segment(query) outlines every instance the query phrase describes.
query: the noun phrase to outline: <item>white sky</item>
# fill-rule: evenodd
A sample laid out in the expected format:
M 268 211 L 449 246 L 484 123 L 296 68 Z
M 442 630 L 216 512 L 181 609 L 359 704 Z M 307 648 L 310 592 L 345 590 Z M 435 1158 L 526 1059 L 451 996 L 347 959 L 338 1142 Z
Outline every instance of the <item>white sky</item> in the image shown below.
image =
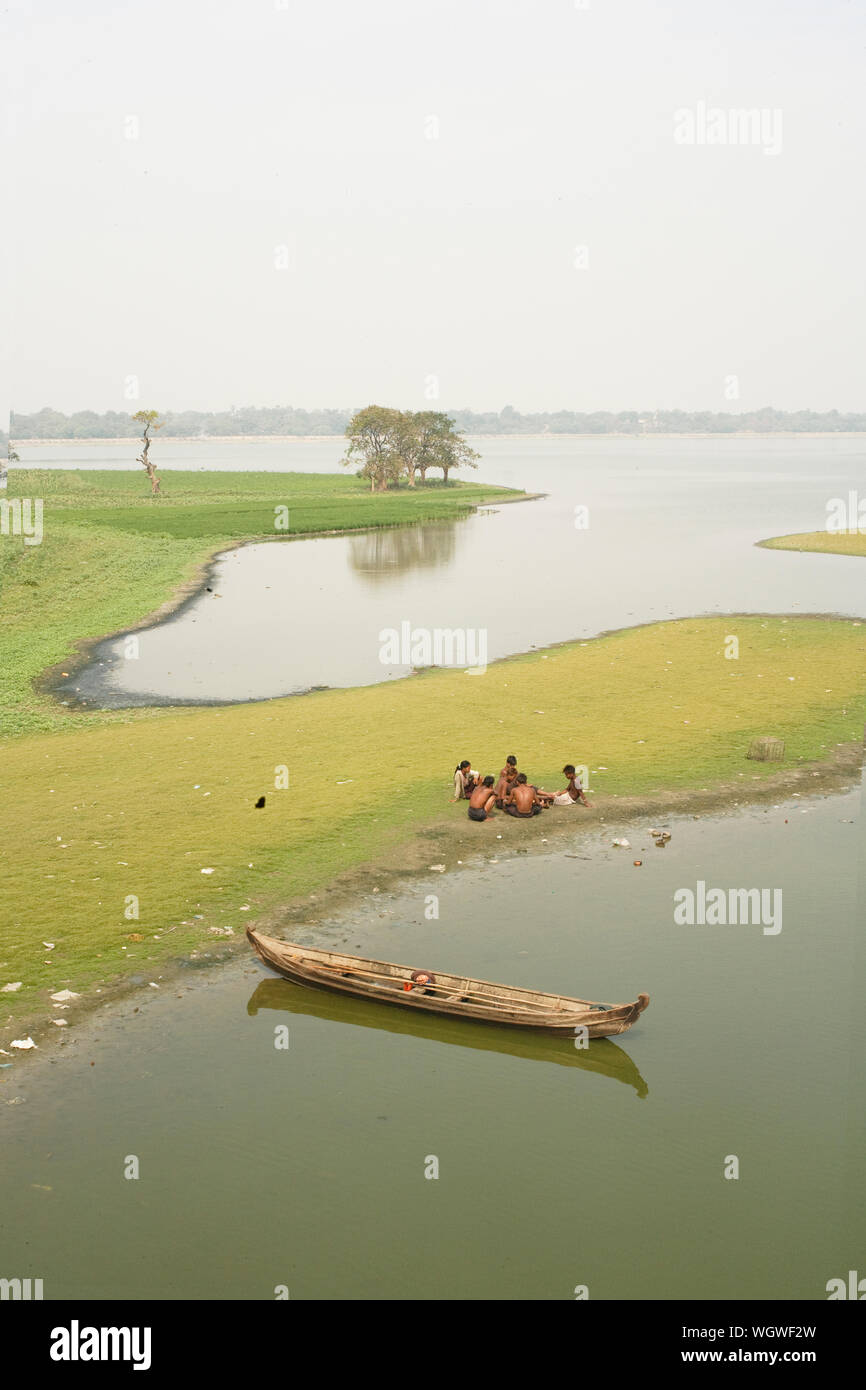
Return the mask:
M 864 408 L 864 12 L 859 0 L 671 0 L 588 0 L 352 0 L 7 0 L 3 21 L 2 92 L 7 109 L 2 235 L 10 247 L 2 402 L 18 409 L 215 409 L 244 404 L 424 406 L 428 377 L 438 377 L 440 407 L 544 409 Z M 699 104 L 782 111 L 782 151 L 675 143 L 675 111 Z M 275 269 L 275 246 L 290 247 L 291 268 Z M 139 378 L 140 400 L 123 394 L 129 376 Z M 575 247 L 587 246 L 588 266 L 575 269 Z M 738 377 L 739 399 L 724 395 L 729 376 Z

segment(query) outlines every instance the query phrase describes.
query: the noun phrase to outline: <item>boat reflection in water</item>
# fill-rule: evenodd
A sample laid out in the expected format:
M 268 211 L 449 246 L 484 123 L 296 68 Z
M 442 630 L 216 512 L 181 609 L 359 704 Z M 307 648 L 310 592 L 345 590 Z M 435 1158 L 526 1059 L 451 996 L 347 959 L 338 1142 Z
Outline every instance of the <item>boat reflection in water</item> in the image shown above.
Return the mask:
M 247 1004 L 247 1013 L 253 1017 L 262 1009 L 270 1009 L 439 1042 L 499 1053 L 525 1059 L 568 1066 L 608 1077 L 632 1086 L 640 1099 L 648 1095 L 648 1087 L 635 1064 L 624 1049 L 605 1038 L 590 1040 L 585 1048 L 578 1049 L 568 1040 L 503 1024 L 492 1027 L 485 1023 L 385 1008 L 379 1002 L 345 998 L 278 979 L 266 978 L 256 986 Z

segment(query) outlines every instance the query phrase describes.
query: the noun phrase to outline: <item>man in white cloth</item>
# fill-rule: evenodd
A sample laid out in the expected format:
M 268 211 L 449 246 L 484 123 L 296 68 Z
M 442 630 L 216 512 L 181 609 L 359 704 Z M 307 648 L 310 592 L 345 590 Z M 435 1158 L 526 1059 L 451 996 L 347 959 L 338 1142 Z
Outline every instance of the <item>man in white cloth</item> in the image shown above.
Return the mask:
M 573 806 L 579 802 L 588 807 L 592 805 L 587 799 L 573 765 L 568 764 L 562 769 L 568 780 L 568 786 L 562 791 L 554 794 L 551 804 L 555 806 Z

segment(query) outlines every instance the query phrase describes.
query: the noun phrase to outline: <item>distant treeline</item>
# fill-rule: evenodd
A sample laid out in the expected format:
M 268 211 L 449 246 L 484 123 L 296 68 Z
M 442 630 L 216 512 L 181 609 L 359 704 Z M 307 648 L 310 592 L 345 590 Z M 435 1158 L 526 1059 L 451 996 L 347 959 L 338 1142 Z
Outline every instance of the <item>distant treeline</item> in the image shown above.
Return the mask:
M 765 407 L 759 410 L 738 412 L 635 411 L 582 413 L 571 411 L 520 413 L 508 405 L 498 412 L 476 412 L 465 409 L 448 411 L 458 430 L 471 434 L 668 434 L 701 432 L 723 434 L 745 431 L 760 433 L 791 432 L 841 432 L 866 431 L 866 412 L 854 413 L 801 411 L 787 412 Z M 219 436 L 342 436 L 352 416 L 353 410 L 305 410 L 288 407 L 244 407 L 221 412 L 164 412 L 163 436 L 192 439 Z M 140 427 L 128 413 L 80 411 L 68 416 L 47 407 L 32 415 L 13 414 L 11 428 L 11 439 L 130 438 L 140 436 Z

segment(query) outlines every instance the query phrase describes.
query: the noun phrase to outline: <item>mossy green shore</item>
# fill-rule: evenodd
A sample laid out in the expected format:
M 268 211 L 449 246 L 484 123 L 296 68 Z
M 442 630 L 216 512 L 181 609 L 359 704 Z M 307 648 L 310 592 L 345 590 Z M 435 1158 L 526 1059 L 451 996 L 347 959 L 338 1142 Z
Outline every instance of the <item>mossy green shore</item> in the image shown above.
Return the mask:
M 463 806 L 450 804 L 450 771 L 461 756 L 492 772 L 512 750 L 540 785 L 559 786 L 565 760 L 591 766 L 596 805 L 613 818 L 618 806 L 652 804 L 661 794 L 691 794 L 739 781 L 740 794 L 777 784 L 778 765 L 744 761 L 751 738 L 768 733 L 786 740 L 786 768 L 819 771 L 862 738 L 866 664 L 866 624 L 846 619 L 726 615 L 642 626 L 497 662 L 482 676 L 435 669 L 402 681 L 233 707 L 72 715 L 33 695 L 33 710 L 52 727 L 8 739 L 1 749 L 0 868 L 3 885 L 0 986 L 21 981 L 21 989 L 3 995 L 0 1032 L 6 1039 L 30 1033 L 41 1046 L 65 1030 L 52 1028 L 49 994 L 66 987 L 88 999 L 134 973 L 153 981 L 177 959 L 216 949 L 227 927 L 240 939 L 245 925 L 302 902 L 367 865 L 425 867 L 441 833 L 458 835 L 465 855 L 495 826 L 514 845 L 583 813 L 552 810 L 531 826 L 501 819 L 483 827 L 469 824 Z M 165 599 L 186 568 L 220 544 L 142 538 L 143 550 L 111 549 L 111 588 L 125 588 L 124 623 Z M 185 560 L 168 554 L 159 580 L 147 571 L 147 547 L 193 544 Z M 89 610 L 89 575 L 63 620 L 71 632 Z M 102 523 L 82 536 L 97 566 L 105 563 Z M 40 585 L 60 585 L 48 551 L 37 569 Z M 275 788 L 276 769 L 289 768 L 289 789 Z M 51 660 L 64 639 L 56 630 Z M 55 562 L 67 573 L 61 546 Z
M 794 534 L 771 538 L 758 542 L 762 547 L 774 549 L 813 552 L 862 557 L 866 556 L 866 531 L 843 531 L 839 532 L 819 531 L 818 532 Z

